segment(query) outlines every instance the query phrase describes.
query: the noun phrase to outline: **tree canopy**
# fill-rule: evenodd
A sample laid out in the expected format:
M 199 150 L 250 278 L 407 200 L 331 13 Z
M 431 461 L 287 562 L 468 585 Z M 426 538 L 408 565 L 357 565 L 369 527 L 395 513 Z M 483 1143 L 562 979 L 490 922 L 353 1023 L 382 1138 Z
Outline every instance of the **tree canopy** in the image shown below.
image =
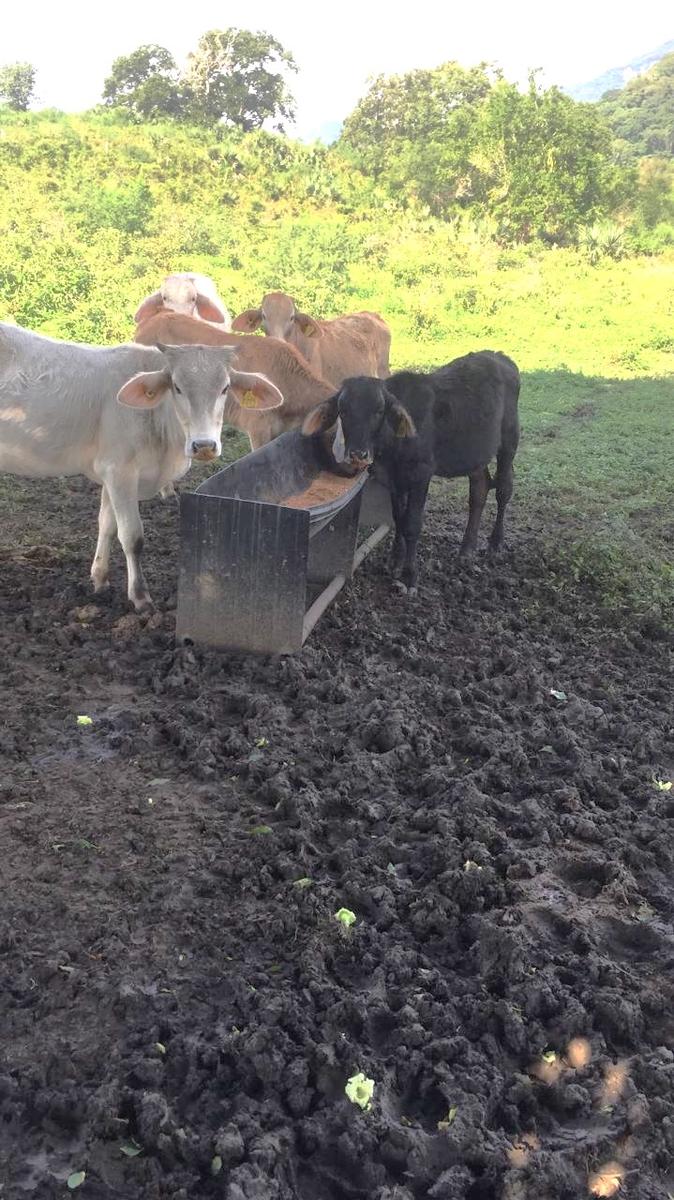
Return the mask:
M 202 36 L 182 76 L 170 51 L 158 45 L 143 45 L 129 55 L 118 58 L 104 84 L 103 99 L 105 105 L 124 112 L 135 121 L 158 121 L 172 119 L 210 126 L 222 123 L 251 131 L 269 122 L 277 131 L 294 118 L 294 101 L 287 88 L 286 74 L 297 69 L 292 55 L 269 34 L 231 28 L 210 31 Z
M 614 161 L 611 133 L 594 105 L 577 103 L 556 88 L 542 89 L 533 74 L 524 93 L 483 64 L 469 70 L 451 62 L 432 70 L 419 70 L 391 78 L 377 77 L 345 123 L 339 146 L 359 165 L 398 194 L 418 197 L 435 215 L 448 216 L 467 207 L 496 215 L 505 230 L 518 238 L 541 234 L 556 238 L 618 202 L 622 176 Z
M 129 55 L 114 60 L 110 76 L 104 81 L 103 100 L 106 105 L 124 110 L 131 116 L 140 121 L 160 120 L 181 115 L 184 109 L 184 98 L 181 92 L 178 68 L 173 56 L 163 47 L 156 45 L 143 45 Z
M 32 64 L 16 62 L 0 68 L 0 99 L 4 100 L 10 107 L 18 111 L 27 111 L 31 101 L 34 97 L 34 91 L 36 72 Z
M 270 34 L 230 28 L 222 31 L 212 30 L 202 36 L 194 53 L 190 55 L 185 78 L 191 92 L 191 113 L 194 119 L 209 126 L 222 121 L 248 131 L 260 128 L 268 119 L 278 131 L 283 131 L 284 123 L 294 119 L 294 102 L 286 83 L 286 72 L 298 70 L 293 58 Z
M 674 156 L 674 53 L 665 56 L 649 70 L 631 81 L 621 90 L 607 92 L 597 106 L 616 137 L 631 145 L 637 155 L 659 155 Z

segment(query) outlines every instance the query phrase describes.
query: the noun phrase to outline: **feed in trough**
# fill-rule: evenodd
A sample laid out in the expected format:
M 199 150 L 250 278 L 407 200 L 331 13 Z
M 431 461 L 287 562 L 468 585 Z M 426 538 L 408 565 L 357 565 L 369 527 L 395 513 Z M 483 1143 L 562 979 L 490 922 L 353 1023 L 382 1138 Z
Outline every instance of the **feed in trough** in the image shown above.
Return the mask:
M 283 506 L 301 509 L 308 509 L 334 501 L 352 488 L 357 476 L 344 477 L 335 475 L 327 471 L 321 471 L 307 488 L 301 492 L 279 501 Z

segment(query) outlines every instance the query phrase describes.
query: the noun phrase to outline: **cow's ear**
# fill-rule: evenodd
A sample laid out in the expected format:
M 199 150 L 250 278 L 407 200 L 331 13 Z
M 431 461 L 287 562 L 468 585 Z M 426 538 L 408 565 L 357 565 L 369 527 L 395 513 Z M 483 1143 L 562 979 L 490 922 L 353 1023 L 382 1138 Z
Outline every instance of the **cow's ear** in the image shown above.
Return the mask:
M 279 407 L 283 404 L 283 396 L 279 389 L 262 374 L 251 372 L 241 372 L 230 368 L 230 390 L 241 407 L 254 409 L 258 411 L 265 411 Z
M 324 432 L 334 425 L 338 417 L 338 394 L 322 402 L 309 413 L 302 424 L 302 435 L 307 436 L 313 436 Z
M 322 330 L 318 323 L 308 315 L 301 312 L 296 311 L 293 318 L 303 334 L 308 337 L 318 337 L 322 336 Z
M 397 438 L 412 438 L 416 436 L 416 429 L 413 421 L 406 409 L 401 405 L 390 391 L 386 390 L 386 407 L 385 411 L 386 419 Z
M 243 312 L 236 316 L 232 322 L 232 331 L 242 333 L 252 333 L 259 329 L 262 322 L 262 311 L 259 309 L 250 309 Z
M 225 316 L 219 306 L 208 297 L 199 292 L 197 294 L 196 307 L 200 318 L 206 321 L 218 323 L 225 323 Z
M 137 374 L 124 385 L 117 394 L 117 399 L 119 403 L 125 406 L 138 409 L 150 409 L 156 407 L 171 390 L 171 376 L 168 370 L 151 372 L 145 372 Z
M 157 314 L 163 307 L 163 300 L 161 291 L 158 291 L 146 297 L 139 306 L 134 316 L 135 323 L 139 324 Z

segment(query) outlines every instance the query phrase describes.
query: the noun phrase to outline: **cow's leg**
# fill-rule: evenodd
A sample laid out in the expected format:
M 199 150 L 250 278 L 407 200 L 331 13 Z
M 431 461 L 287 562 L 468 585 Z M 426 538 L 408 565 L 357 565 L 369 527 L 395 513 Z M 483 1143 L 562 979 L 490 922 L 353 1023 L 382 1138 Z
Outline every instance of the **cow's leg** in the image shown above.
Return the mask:
M 116 531 L 116 520 L 107 489 L 104 485 L 101 492 L 98 524 L 99 528 L 98 539 L 94 558 L 91 570 L 94 592 L 99 592 L 108 586 L 109 561 L 112 539 Z
M 118 536 L 126 558 L 128 581 L 128 598 L 138 611 L 152 607 L 152 602 L 141 566 L 141 558 L 144 541 L 138 501 L 138 476 L 135 472 L 122 475 L 117 474 L 106 477 L 106 484 L 116 519 Z
M 477 539 L 483 512 L 491 482 L 488 469 L 481 467 L 469 475 L 469 516 L 468 521 L 460 549 L 461 555 L 472 554 L 477 550 Z
M 412 486 L 408 492 L 406 509 L 403 521 L 403 531 L 405 542 L 405 559 L 401 577 L 402 584 L 410 595 L 416 594 L 417 588 L 418 569 L 417 560 L 417 549 L 419 537 L 423 526 L 424 512 L 431 477 Z
M 392 513 L 394 521 L 394 541 L 391 549 L 389 563 L 392 574 L 396 579 L 401 574 L 405 559 L 405 539 L 403 528 L 408 502 L 408 492 L 392 488 L 390 495 Z
M 513 457 L 509 454 L 499 454 L 497 461 L 497 471 L 495 484 L 497 505 L 497 515 L 494 527 L 489 539 L 489 548 L 492 553 L 496 553 L 502 549 L 504 538 L 504 523 L 505 511 L 512 496 L 514 476 L 513 465 Z

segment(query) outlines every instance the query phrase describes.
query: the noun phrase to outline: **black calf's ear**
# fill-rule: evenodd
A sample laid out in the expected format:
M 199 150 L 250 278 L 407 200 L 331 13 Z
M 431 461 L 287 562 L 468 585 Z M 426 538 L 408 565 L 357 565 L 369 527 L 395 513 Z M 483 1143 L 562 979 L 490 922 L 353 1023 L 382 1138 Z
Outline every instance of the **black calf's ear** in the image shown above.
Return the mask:
M 407 411 L 395 398 L 391 393 L 387 391 L 386 406 L 386 418 L 396 437 L 401 438 L 411 438 L 416 436 L 416 429 L 412 419 Z
M 302 424 L 302 435 L 311 436 L 327 431 L 336 421 L 338 416 L 338 396 L 336 395 L 321 403 L 309 413 Z

